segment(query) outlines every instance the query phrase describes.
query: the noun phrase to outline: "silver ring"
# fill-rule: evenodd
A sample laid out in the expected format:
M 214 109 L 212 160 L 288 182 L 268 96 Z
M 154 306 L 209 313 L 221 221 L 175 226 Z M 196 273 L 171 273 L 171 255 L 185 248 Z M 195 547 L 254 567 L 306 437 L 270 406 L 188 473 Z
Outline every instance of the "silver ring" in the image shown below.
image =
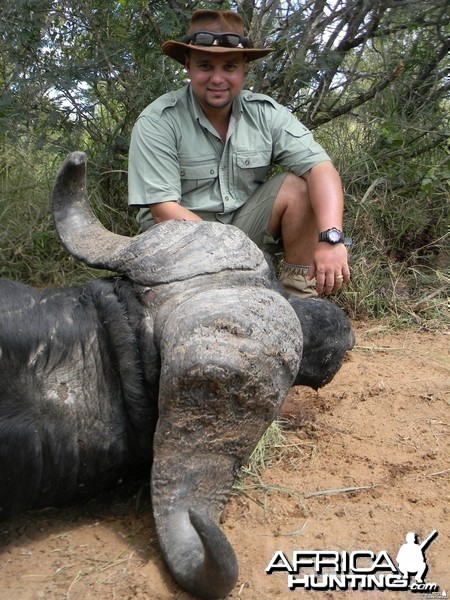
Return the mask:
M 342 275 L 336 275 L 335 278 L 337 280 L 343 280 L 344 276 Z

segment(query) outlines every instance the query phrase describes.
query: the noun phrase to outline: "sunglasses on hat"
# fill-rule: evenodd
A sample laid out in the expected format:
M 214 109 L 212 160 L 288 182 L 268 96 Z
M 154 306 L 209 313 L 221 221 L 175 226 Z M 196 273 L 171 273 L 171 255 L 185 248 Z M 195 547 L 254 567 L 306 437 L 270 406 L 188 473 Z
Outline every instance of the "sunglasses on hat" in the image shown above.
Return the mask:
M 219 45 L 232 48 L 246 48 L 250 46 L 250 42 L 249 38 L 241 36 L 235 33 L 230 32 L 218 33 L 207 31 L 200 31 L 189 35 L 184 36 L 181 40 L 185 43 L 190 43 L 194 45 L 207 46 L 217 46 Z

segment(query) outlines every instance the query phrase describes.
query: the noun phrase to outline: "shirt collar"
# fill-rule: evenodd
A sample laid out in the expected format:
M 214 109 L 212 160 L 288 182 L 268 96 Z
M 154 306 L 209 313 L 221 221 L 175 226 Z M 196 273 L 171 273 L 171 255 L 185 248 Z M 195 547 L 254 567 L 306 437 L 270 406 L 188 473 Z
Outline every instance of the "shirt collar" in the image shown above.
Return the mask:
M 201 121 L 202 117 L 205 118 L 203 112 L 200 108 L 196 99 L 193 92 L 191 84 L 188 84 L 188 93 L 191 103 L 194 118 L 199 122 Z

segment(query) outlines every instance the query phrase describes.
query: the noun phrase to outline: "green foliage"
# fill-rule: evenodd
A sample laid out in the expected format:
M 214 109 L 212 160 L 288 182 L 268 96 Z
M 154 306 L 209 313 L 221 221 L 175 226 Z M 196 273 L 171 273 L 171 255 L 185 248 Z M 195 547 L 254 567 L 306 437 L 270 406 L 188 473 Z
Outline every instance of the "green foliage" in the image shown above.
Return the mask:
M 422 324 L 429 319 L 450 320 L 448 301 L 450 291 L 449 262 L 449 191 L 448 179 L 436 178 L 432 184 L 413 186 L 414 181 L 422 181 L 422 173 L 427 173 L 427 165 L 421 162 L 423 157 L 407 160 L 404 151 L 394 160 L 384 147 L 376 149 L 379 137 L 378 130 L 352 118 L 335 120 L 319 130 L 316 137 L 329 149 L 342 176 L 346 196 L 345 229 L 352 236 L 353 244 L 350 250 L 351 284 L 341 291 L 337 299 L 352 317 L 392 317 L 395 321 Z
M 126 208 L 128 147 L 132 126 L 141 110 L 153 99 L 185 82 L 185 74 L 181 66 L 160 53 L 163 40 L 180 37 L 186 30 L 192 11 L 204 7 L 239 10 L 255 45 L 270 45 L 275 51 L 265 59 L 253 63 L 246 86 L 268 94 L 287 106 L 310 128 L 329 151 L 342 174 L 347 196 L 346 227 L 355 241 L 351 253 L 353 272 L 352 286 L 338 298 L 352 315 L 403 315 L 405 319 L 442 316 L 448 289 L 448 142 L 449 118 L 448 85 L 449 16 L 447 0 L 343 1 L 329 5 L 322 0 L 281 2 L 239 1 L 156 0 L 146 4 L 136 0 L 81 0 L 69 3 L 63 0 L 4 0 L 0 14 L 0 89 L 0 246 L 1 274 L 39 285 L 83 279 L 91 274 L 62 250 L 53 231 L 48 204 L 53 177 L 65 154 L 76 149 L 87 151 L 89 159 L 89 190 L 97 213 L 107 228 L 123 234 L 136 234 L 134 214 Z
M 54 175 L 59 167 L 59 158 L 38 150 L 31 144 L 18 143 L 12 150 L 0 148 L 0 277 L 8 277 L 39 287 L 68 284 L 84 281 L 102 274 L 87 267 L 69 255 L 61 245 L 53 225 L 50 207 L 50 193 Z M 95 202 L 96 193 L 94 188 L 92 200 L 99 216 L 105 225 L 112 222 L 111 209 Z

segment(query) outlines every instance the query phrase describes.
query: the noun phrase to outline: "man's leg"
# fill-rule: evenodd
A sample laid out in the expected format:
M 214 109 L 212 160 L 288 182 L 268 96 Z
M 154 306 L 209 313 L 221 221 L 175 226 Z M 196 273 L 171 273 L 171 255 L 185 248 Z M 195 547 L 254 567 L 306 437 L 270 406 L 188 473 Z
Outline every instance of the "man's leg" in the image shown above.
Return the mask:
M 312 259 L 318 235 L 315 218 L 309 199 L 307 184 L 303 179 L 292 173 L 288 173 L 277 195 L 268 225 L 267 230 L 273 236 L 281 235 L 284 248 L 284 259 L 281 265 L 281 271 L 279 277 L 280 282 L 288 292 L 304 298 L 317 296 L 315 279 L 309 279 L 307 275 Z
M 314 280 L 309 280 L 306 275 L 312 256 L 313 247 L 317 242 L 317 233 L 313 215 L 310 205 L 306 183 L 293 173 L 283 173 L 274 177 L 260 186 L 244 205 L 235 213 L 232 224 L 243 230 L 261 249 L 271 254 L 275 254 L 284 250 L 284 259 L 281 266 L 280 281 L 287 291 L 302 297 L 317 296 Z
M 314 214 L 309 199 L 307 184 L 303 179 L 292 173 L 287 173 L 276 197 L 267 227 L 267 231 L 274 237 L 282 237 L 284 249 L 285 260 L 289 263 L 295 264 L 310 265 L 313 255 L 313 250 L 317 243 L 318 234 Z

